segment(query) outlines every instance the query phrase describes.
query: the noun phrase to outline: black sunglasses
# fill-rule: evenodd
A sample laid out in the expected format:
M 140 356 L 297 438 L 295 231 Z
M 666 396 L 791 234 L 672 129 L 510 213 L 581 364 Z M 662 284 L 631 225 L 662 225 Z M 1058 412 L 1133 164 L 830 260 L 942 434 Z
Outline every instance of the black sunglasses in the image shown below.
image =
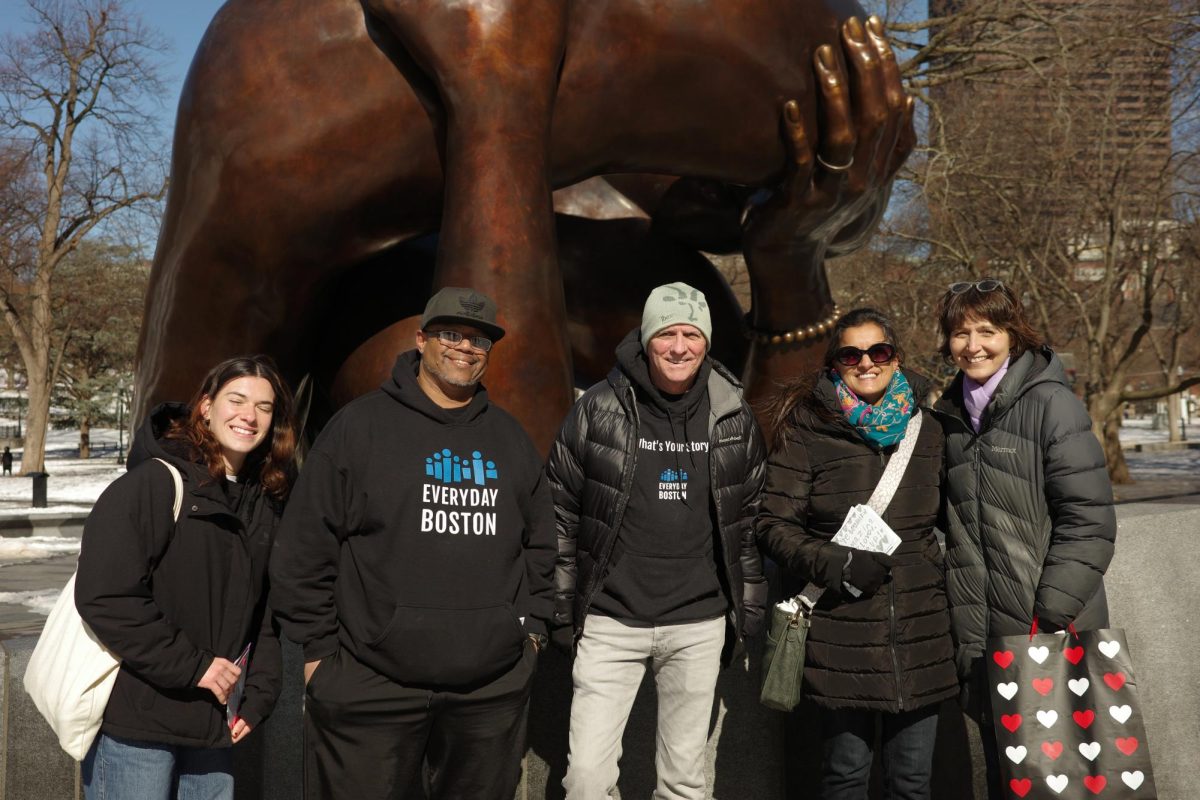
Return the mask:
M 891 362 L 896 354 L 896 347 L 890 343 L 882 342 L 874 344 L 865 350 L 851 346 L 845 346 L 838 349 L 834 354 L 834 360 L 841 365 L 849 367 L 856 366 L 860 363 L 863 355 L 867 355 L 872 363 L 881 364 Z
M 993 279 L 986 279 L 981 281 L 969 282 L 958 282 L 951 284 L 948 288 L 951 294 L 961 294 L 971 289 L 974 289 L 982 293 L 990 292 L 1003 288 L 1004 284 L 1001 281 Z

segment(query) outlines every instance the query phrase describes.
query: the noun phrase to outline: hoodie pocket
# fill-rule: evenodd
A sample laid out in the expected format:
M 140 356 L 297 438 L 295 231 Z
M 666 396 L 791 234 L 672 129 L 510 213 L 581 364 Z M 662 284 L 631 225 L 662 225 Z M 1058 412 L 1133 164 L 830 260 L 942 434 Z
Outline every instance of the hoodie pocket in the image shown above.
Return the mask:
M 485 682 L 512 668 L 522 655 L 525 632 L 511 604 L 470 609 L 449 609 L 398 605 L 389 623 L 379 637 L 367 643 L 362 660 L 394 680 L 405 683 L 444 687 L 465 686 Z

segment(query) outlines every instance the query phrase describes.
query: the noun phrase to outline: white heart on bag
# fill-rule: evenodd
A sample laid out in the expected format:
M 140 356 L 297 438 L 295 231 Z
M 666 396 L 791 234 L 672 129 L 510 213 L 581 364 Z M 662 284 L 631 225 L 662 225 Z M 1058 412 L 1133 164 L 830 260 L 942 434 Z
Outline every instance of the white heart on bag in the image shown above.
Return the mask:
M 996 690 L 1005 700 L 1010 700 L 1017 694 L 1018 686 L 1016 682 L 1010 682 L 1008 683 L 1002 683 L 997 685 Z
M 1128 705 L 1123 705 L 1119 706 L 1110 706 L 1109 711 L 1110 715 L 1119 723 L 1124 724 L 1130 717 L 1132 713 L 1132 708 Z
M 1130 788 L 1134 790 L 1138 789 L 1142 784 L 1144 780 L 1144 774 L 1139 769 L 1132 772 L 1122 772 L 1121 777 L 1123 782 Z
M 1043 727 L 1048 728 L 1052 727 L 1057 722 L 1058 718 L 1057 712 L 1053 710 L 1039 710 L 1036 715 L 1039 722 Z
M 1098 643 L 1098 647 L 1103 654 L 1110 659 L 1114 658 L 1120 651 L 1121 647 L 1120 643 L 1116 641 L 1109 641 L 1103 640 Z
M 1006 756 L 1015 764 L 1019 764 L 1027 757 L 1027 749 L 1023 746 L 1010 746 L 1006 748 Z
M 1090 761 L 1095 761 L 1101 750 L 1101 745 L 1097 742 L 1092 742 L 1088 743 L 1083 743 L 1079 744 L 1078 749 L 1083 756 Z
M 1068 686 L 1071 692 L 1078 696 L 1082 697 L 1087 691 L 1090 685 L 1088 678 L 1080 678 L 1078 679 L 1072 679 L 1068 680 Z
M 1032 646 L 1028 648 L 1028 654 L 1033 660 L 1039 664 L 1043 664 L 1049 655 L 1049 649 L 1045 646 Z
M 1055 793 L 1060 794 L 1065 790 L 1069 782 L 1067 775 L 1063 774 L 1051 775 L 1045 778 L 1047 784 Z

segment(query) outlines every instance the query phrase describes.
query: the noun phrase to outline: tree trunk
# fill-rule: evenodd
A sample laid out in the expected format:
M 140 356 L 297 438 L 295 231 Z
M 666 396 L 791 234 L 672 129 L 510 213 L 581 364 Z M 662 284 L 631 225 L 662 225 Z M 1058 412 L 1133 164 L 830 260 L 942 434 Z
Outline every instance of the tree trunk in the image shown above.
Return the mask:
M 45 449 L 49 418 L 50 393 L 47 381 L 31 372 L 28 377 L 27 391 L 28 395 L 28 407 L 21 475 L 27 475 L 34 472 L 43 472 L 45 465 Z
M 1102 442 L 1110 479 L 1114 485 L 1130 484 L 1134 483 L 1125 460 L 1119 438 L 1120 426 L 1117 420 L 1111 418 L 1104 424 Z
M 1182 393 L 1167 396 L 1165 399 L 1167 410 L 1167 416 L 1168 442 L 1177 442 L 1181 441 L 1181 399 Z
M 83 416 L 80 421 L 79 458 L 88 460 L 91 456 L 90 447 L 90 416 Z
M 1117 411 L 1120 405 L 1119 392 L 1100 392 L 1091 396 L 1088 401 L 1088 409 L 1092 422 L 1092 430 L 1102 446 L 1110 479 L 1113 484 L 1131 484 L 1133 480 L 1130 475 L 1120 442 L 1120 426 Z

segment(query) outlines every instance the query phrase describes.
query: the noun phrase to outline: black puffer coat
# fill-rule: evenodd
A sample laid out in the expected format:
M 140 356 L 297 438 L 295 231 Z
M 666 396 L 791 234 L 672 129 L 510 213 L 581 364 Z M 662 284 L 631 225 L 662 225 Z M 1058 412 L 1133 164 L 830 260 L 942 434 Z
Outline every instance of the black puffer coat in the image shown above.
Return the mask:
M 947 583 L 960 677 L 967 679 L 981 657 L 987 637 L 1029 633 L 1034 613 L 1052 630 L 1073 621 L 1078 630 L 1107 627 L 1108 613 L 1102 578 L 1113 555 L 1116 529 L 1112 492 L 1103 454 L 1085 408 L 1067 385 L 1063 364 L 1048 348 L 1016 358 L 1001 381 L 981 419 L 981 431 L 976 435 L 963 404 L 961 373 L 934 407 L 945 429 L 947 478 L 945 515 Z
M 104 733 L 132 740 L 211 748 L 232 745 L 224 707 L 209 690 L 196 687 L 216 655 L 235 660 L 247 642 L 254 642 L 240 717 L 256 728 L 270 712 L 279 694 L 282 674 L 280 645 L 267 604 L 267 564 L 281 508 L 254 484 L 245 485 L 240 509 L 232 508 L 223 486 L 214 482 L 205 468 L 183 457 L 181 443 L 160 439 L 171 419 L 187 413 L 185 406 L 170 404 L 157 408 L 140 431 L 129 457 L 129 471 L 102 492 L 84 526 L 75 595 L 78 611 L 100 640 L 123 660 L 100 728 Z M 176 489 L 168 469 L 153 458 L 164 458 L 180 470 L 184 490 L 178 523 L 171 518 Z
M 557 523 L 558 551 L 555 580 L 555 625 L 574 625 L 577 638 L 594 597 L 602 583 L 620 528 L 635 467 L 638 436 L 637 403 L 632 382 L 618 364 L 605 381 L 590 388 L 573 406 L 552 448 L 547 469 L 553 492 Z M 713 361 L 708 384 L 710 407 L 709 430 L 710 492 L 715 505 L 723 579 L 731 596 L 722 661 L 728 665 L 734 646 L 746 632 L 757 633 L 763 626 L 767 588 L 753 529 L 764 473 L 765 450 L 758 425 L 743 399 L 741 385 L 719 362 Z
M 823 414 L 802 403 L 795 411 L 783 446 L 770 454 L 762 507 L 756 526 L 759 543 L 766 554 L 788 571 L 798 591 L 808 580 L 826 588 L 814 611 L 808 638 L 803 686 L 806 696 L 822 707 L 896 712 L 919 708 L 953 696 L 957 690 L 939 544 L 934 533 L 940 499 L 939 482 L 943 450 L 941 427 L 925 412 L 917 443 L 900 485 L 882 517 L 901 539 L 891 580 L 872 596 L 848 601 L 839 590 L 844 553 L 830 543 L 851 507 L 868 502 L 895 447 L 880 450 L 867 443 L 842 416 L 831 379 L 822 376 L 814 390 L 814 400 Z M 924 397 L 929 384 L 919 376 L 905 373 L 917 397 Z

